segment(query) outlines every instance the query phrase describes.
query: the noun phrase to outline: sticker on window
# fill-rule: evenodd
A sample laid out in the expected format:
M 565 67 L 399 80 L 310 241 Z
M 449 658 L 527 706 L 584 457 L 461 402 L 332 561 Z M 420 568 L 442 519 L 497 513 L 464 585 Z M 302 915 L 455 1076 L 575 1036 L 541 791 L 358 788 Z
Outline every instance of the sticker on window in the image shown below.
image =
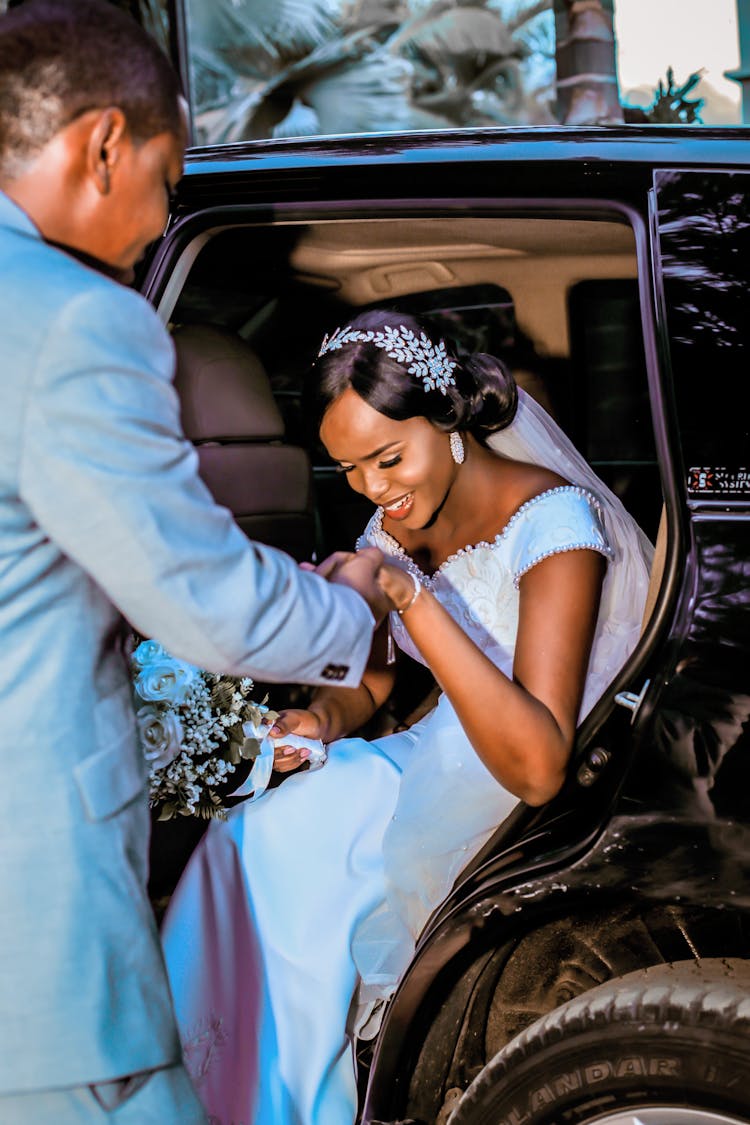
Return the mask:
M 731 469 L 724 467 L 693 467 L 689 469 L 687 486 L 689 491 L 704 494 L 723 494 L 750 493 L 750 469 L 745 468 Z

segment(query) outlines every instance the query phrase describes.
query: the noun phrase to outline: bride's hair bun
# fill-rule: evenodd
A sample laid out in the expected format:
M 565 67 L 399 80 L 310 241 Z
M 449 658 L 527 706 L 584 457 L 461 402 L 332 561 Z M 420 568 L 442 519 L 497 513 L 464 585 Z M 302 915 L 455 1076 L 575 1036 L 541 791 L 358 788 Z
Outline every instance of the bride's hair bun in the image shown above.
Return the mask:
M 457 373 L 457 388 L 460 393 L 464 408 L 462 417 L 458 418 L 458 428 L 466 430 L 483 442 L 492 434 L 507 427 L 513 420 L 517 409 L 518 397 L 517 385 L 512 374 L 498 358 L 485 353 L 476 353 L 462 359 Z

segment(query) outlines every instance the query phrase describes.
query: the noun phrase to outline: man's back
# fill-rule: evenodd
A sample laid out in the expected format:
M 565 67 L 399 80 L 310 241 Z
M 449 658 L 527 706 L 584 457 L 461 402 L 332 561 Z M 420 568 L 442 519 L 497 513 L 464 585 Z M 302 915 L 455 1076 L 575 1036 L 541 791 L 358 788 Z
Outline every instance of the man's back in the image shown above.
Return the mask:
M 195 664 L 266 678 L 325 680 L 328 653 L 367 649 L 359 598 L 303 573 L 286 556 L 247 542 L 227 511 L 214 505 L 196 473 L 196 454 L 181 432 L 177 397 L 172 386 L 173 349 L 163 326 L 143 298 L 43 242 L 28 217 L 0 193 L 0 329 L 6 342 L 7 378 L 0 394 L 0 636 L 10 658 L 0 695 L 6 758 L 6 816 L 0 834 L 0 878 L 7 890 L 0 930 L 5 957 L 0 968 L 0 1011 L 23 1013 L 25 1031 L 0 1058 L 0 1092 L 38 1088 L 40 1056 L 48 1086 L 63 1086 L 167 1064 L 180 1058 L 156 934 L 145 890 L 148 825 L 145 760 L 137 744 L 128 672 L 124 654 L 122 617 Z M 114 949 L 128 949 L 128 970 L 112 985 L 110 966 Z M 55 920 L 40 930 L 39 917 Z
M 75 695 L 91 698 L 96 681 L 98 695 L 108 695 L 125 684 L 121 659 L 115 671 L 102 666 L 103 653 L 96 639 L 116 628 L 120 616 L 85 570 L 68 558 L 37 521 L 23 495 L 25 482 L 37 467 L 27 462 L 38 436 L 28 433 L 34 422 L 34 397 L 49 394 L 44 368 L 50 354 L 65 363 L 64 349 L 71 344 L 57 329 L 69 305 L 85 292 L 95 301 L 98 293 L 114 287 L 114 283 L 78 263 L 75 259 L 44 244 L 24 215 L 0 194 L 0 331 L 5 357 L 5 377 L 0 385 L 0 630 L 5 648 L 16 654 L 15 675 L 3 684 L 4 730 L 13 741 L 27 737 L 32 725 L 35 737 L 54 735 L 64 720 L 64 711 L 76 709 Z M 53 715 L 43 704 L 58 692 L 61 672 L 68 683 L 65 698 L 57 702 Z M 49 482 L 50 490 L 59 497 L 66 487 L 62 481 Z M 87 746 L 86 730 L 82 730 L 77 752 L 85 757 Z M 72 440 L 62 425 L 55 438 L 62 443 Z M 50 782 L 50 763 L 36 782 Z M 17 654 L 24 652 L 26 664 L 19 668 Z M 73 510 L 70 519 L 90 518 Z M 76 680 L 92 685 L 87 692 Z M 77 497 L 70 498 L 74 510 Z
M 0 1059 L 0 1091 L 27 1091 L 40 1085 L 39 1058 L 44 1057 L 44 1084 L 61 1085 L 173 1063 L 180 1057 L 165 988 L 153 986 L 164 979 L 153 925 L 142 888 L 149 823 L 143 794 L 147 767 L 137 746 L 119 613 L 96 582 L 45 533 L 22 496 L 34 445 L 27 428 L 34 422 L 34 397 L 48 392 L 43 364 L 48 351 L 59 355 L 65 341 L 52 336 L 72 301 L 87 291 L 95 302 L 98 291 L 114 284 L 44 243 L 18 210 L 0 195 L 0 331 L 7 365 L 0 389 L 0 628 L 5 656 L 0 698 L 3 735 L 4 816 L 0 837 L 0 877 L 4 897 L 1 923 L 0 1006 L 8 1033 Z M 108 980 L 114 942 L 130 948 L 132 962 L 116 981 Z M 101 1022 L 104 1003 L 104 1023 L 130 1031 L 116 1036 L 96 1034 L 91 1021 Z M 49 486 L 59 496 L 65 485 L 59 479 Z M 75 520 L 75 496 L 71 496 L 70 518 Z M 59 432 L 60 442 L 71 441 L 70 433 Z

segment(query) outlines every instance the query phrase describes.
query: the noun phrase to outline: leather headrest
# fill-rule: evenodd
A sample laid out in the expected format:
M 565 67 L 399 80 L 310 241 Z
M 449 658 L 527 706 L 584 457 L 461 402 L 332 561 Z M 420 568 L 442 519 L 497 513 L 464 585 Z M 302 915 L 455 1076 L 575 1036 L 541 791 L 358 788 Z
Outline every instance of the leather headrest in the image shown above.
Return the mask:
M 182 422 L 186 437 L 193 442 L 234 440 L 267 441 L 283 438 L 284 422 L 273 397 L 269 380 L 263 365 L 252 348 L 234 332 L 213 325 L 186 325 L 174 328 L 173 335 L 177 358 L 175 386 L 181 401 Z

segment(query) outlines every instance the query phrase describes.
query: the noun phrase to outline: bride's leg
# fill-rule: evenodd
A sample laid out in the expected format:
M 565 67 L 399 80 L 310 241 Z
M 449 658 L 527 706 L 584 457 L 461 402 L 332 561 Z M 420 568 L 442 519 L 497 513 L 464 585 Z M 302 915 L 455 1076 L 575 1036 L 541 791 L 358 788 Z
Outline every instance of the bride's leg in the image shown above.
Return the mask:
M 355 739 L 334 743 L 327 765 L 316 773 L 293 776 L 255 803 L 239 807 L 226 823 L 212 823 L 179 885 L 164 924 L 163 937 L 178 1018 L 186 1043 L 188 1065 L 209 1111 L 228 1125 L 351 1125 L 356 1111 L 355 1072 L 344 1025 L 357 980 L 350 950 L 351 935 L 358 924 L 384 898 L 382 839 L 397 800 L 400 772 L 393 762 L 374 746 Z

